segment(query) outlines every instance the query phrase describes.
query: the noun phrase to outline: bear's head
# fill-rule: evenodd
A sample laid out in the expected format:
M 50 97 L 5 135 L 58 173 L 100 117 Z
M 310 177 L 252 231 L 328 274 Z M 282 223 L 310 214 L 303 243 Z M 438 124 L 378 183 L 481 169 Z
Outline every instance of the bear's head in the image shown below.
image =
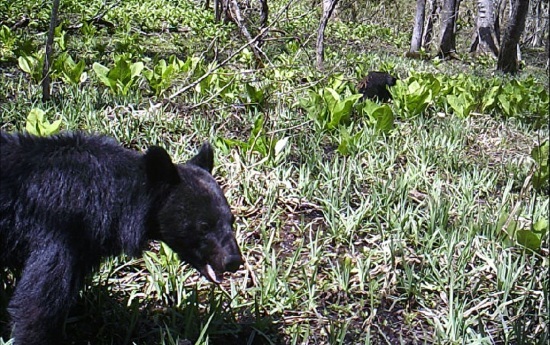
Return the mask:
M 389 74 L 386 74 L 386 82 L 388 86 L 395 86 L 396 84 L 397 78 Z
M 242 256 L 236 241 L 233 230 L 234 217 L 221 188 L 211 174 L 213 167 L 213 150 L 209 143 L 204 143 L 198 154 L 185 164 L 177 165 L 173 164 L 167 152 L 159 147 L 150 147 L 144 157 L 148 180 L 151 186 L 156 189 L 155 193 L 161 196 L 158 205 L 153 205 L 156 209 L 155 226 L 158 238 L 167 244 L 177 253 L 181 259 L 190 264 L 211 281 L 215 283 L 222 283 L 224 272 L 235 272 L 243 263 Z

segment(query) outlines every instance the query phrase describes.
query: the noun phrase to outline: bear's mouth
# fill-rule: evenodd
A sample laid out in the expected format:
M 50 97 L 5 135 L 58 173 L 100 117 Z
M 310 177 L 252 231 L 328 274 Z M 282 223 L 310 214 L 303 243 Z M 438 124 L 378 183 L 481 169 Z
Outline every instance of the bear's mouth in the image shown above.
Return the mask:
M 207 263 L 200 271 L 207 279 L 214 283 L 219 284 L 223 282 L 223 274 L 221 273 L 217 273 L 211 265 Z

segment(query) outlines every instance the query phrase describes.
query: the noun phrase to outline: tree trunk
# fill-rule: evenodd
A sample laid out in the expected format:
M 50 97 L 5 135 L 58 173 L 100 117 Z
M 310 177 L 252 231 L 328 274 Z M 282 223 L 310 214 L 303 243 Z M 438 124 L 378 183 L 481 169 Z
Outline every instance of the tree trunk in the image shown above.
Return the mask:
M 267 0 L 259 0 L 261 8 L 260 15 L 260 29 L 266 28 L 268 20 L 269 9 L 268 5 Z
M 495 20 L 495 27 L 494 25 L 496 39 L 499 43 L 500 45 L 501 39 L 500 20 L 501 20 L 500 9 L 502 2 L 507 0 L 498 0 L 496 3 L 496 8 L 494 8 Z
M 547 72 L 549 71 L 550 67 L 550 42 L 547 41 L 545 44 L 545 49 L 547 61 L 546 68 Z
M 229 22 L 234 20 L 231 13 L 229 2 L 231 0 L 214 0 L 214 19 L 216 23 L 220 22 L 223 14 L 225 22 Z
M 412 37 L 411 42 L 409 53 L 413 54 L 418 53 L 422 45 L 423 29 L 425 14 L 426 0 L 417 0 L 416 5 L 416 11 Z
M 266 28 L 267 27 L 269 10 L 267 0 L 259 0 L 261 9 L 260 12 L 260 32 Z M 263 44 L 263 34 L 258 40 L 258 47 L 261 47 Z
M 529 7 L 529 0 L 514 0 L 513 2 L 512 13 L 505 33 L 503 39 L 500 52 L 498 57 L 497 70 L 507 73 L 515 74 L 519 69 L 519 61 L 518 57 L 519 49 L 519 43 L 521 35 L 524 31 L 526 18 Z
M 214 21 L 217 23 L 219 23 L 221 19 L 221 6 L 222 8 L 221 0 L 214 0 Z
M 324 70 L 324 33 L 327 24 L 338 1 L 339 0 L 323 0 L 322 4 L 323 6 L 323 12 L 318 31 L 316 46 L 316 65 L 319 70 Z
M 498 46 L 499 42 L 497 40 L 495 26 L 495 17 L 494 13 L 493 0 L 477 0 L 478 9 L 475 36 L 470 49 L 470 53 L 480 53 L 491 52 L 496 57 L 498 57 L 499 50 Z
M 53 46 L 55 28 L 57 21 L 58 12 L 59 4 L 59 0 L 53 0 L 52 7 L 49 29 L 46 44 L 45 51 L 45 55 L 42 74 L 43 77 L 42 82 L 42 101 L 44 102 L 50 100 L 51 96 L 51 92 L 50 88 L 51 80 L 49 72 L 51 63 Z
M 442 9 L 441 14 L 441 28 L 440 33 L 439 56 L 443 58 L 448 58 L 453 56 L 456 51 L 455 30 L 456 32 L 456 21 L 458 14 L 458 9 L 460 0 L 444 0 Z
M 427 0 L 427 6 L 429 10 L 429 15 L 425 25 L 424 31 L 423 44 L 423 48 L 428 51 L 429 46 L 432 42 L 434 22 L 436 18 L 440 8 L 438 0 Z
M 530 14 L 528 14 L 528 19 L 526 23 L 525 32 L 523 42 L 524 44 L 528 44 L 534 47 L 539 47 L 543 46 L 543 42 L 545 37 L 547 37 L 548 27 L 548 12 L 549 2 L 544 0 L 532 0 L 530 3 Z

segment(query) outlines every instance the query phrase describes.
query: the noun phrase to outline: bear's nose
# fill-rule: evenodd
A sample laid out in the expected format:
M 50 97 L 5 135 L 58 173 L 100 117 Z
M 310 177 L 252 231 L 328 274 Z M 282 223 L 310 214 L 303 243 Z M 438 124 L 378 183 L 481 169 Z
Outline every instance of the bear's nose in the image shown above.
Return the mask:
M 244 263 L 241 256 L 239 255 L 228 255 L 224 257 L 224 268 L 226 272 L 236 272 L 243 263 Z

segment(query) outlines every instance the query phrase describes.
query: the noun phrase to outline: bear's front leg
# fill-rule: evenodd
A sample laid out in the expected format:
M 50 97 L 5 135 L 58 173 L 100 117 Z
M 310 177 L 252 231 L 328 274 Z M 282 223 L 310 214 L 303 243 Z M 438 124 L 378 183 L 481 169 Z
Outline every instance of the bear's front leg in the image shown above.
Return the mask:
M 8 309 L 13 325 L 13 336 L 15 340 L 14 345 L 50 345 L 59 344 L 61 340 L 62 325 L 66 314 L 78 291 L 82 280 L 82 269 L 65 248 L 51 244 L 33 252 L 25 264 L 21 277 L 17 284 L 14 294 L 8 305 Z

